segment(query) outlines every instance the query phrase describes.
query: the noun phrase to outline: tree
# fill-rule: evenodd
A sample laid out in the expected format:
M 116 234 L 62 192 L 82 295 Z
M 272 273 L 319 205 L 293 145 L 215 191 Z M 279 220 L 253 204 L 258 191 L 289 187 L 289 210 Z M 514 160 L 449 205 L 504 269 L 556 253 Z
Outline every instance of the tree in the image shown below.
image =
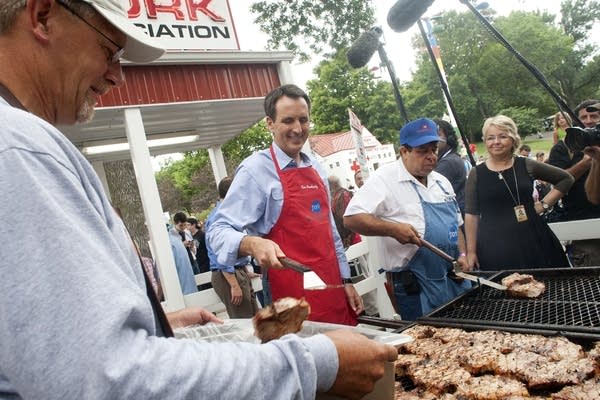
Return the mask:
M 518 127 L 518 131 L 521 138 L 525 138 L 526 136 L 535 134 L 541 131 L 543 127 L 542 125 L 542 121 L 539 117 L 539 112 L 536 108 L 514 107 L 510 107 L 506 109 L 500 110 L 499 113 L 508 116 L 515 122 Z
M 591 53 L 594 49 L 589 43 L 588 36 L 593 26 L 600 18 L 600 2 L 593 0 L 566 0 L 561 3 L 561 24 L 566 34 L 571 36 L 580 49 L 586 54 Z
M 481 125 L 484 119 L 512 107 L 522 107 L 529 110 L 538 109 L 538 119 L 554 113 L 557 109 L 551 97 L 524 66 L 505 48 L 491 36 L 470 13 L 447 12 L 435 21 L 436 32 L 450 89 L 459 117 L 472 141 L 479 138 Z M 575 41 L 554 23 L 555 17 L 544 13 L 513 12 L 509 16 L 495 18 L 492 11 L 487 16 L 511 45 L 544 74 L 552 87 L 572 105 L 578 102 L 574 99 L 589 97 L 584 95 L 600 85 L 600 75 L 589 73 L 598 66 L 597 61 L 587 62 L 577 53 Z M 429 116 L 438 116 L 445 111 L 440 87 L 424 47 L 421 47 L 419 60 L 415 74 L 405 90 L 409 113 L 414 115 L 415 109 L 427 112 Z M 568 64 L 571 59 L 575 60 L 572 65 L 582 65 L 579 69 Z M 588 79 L 584 86 L 582 79 Z
M 598 77 L 600 73 L 600 57 L 598 53 L 598 49 L 589 43 L 590 32 L 594 23 L 600 19 L 600 5 L 599 1 L 579 0 L 566 0 L 561 3 L 561 25 L 566 35 L 570 36 L 574 43 L 574 52 L 564 60 L 563 67 L 553 77 L 559 82 L 563 95 L 572 106 L 583 99 L 598 96 Z
M 347 47 L 363 32 L 372 26 L 375 20 L 373 7 L 370 0 L 263 0 L 252 2 L 250 9 L 257 16 L 255 20 L 261 30 L 269 35 L 268 45 L 270 49 L 285 48 L 294 52 L 302 62 L 310 60 L 310 53 L 321 54 L 331 49 L 336 50 Z
M 361 120 L 363 124 L 382 142 L 397 142 L 397 131 L 400 126 L 400 116 L 393 95 L 391 83 L 381 80 L 376 80 L 371 72 L 366 68 L 352 69 L 346 59 L 346 50 L 340 50 L 333 58 L 322 61 L 315 69 L 318 78 L 307 82 L 307 87 L 312 101 L 311 120 L 315 123 L 312 132 L 316 134 L 342 132 L 350 129 L 347 109 L 351 108 Z
M 136 180 L 132 160 L 122 160 L 104 163 L 104 168 L 111 197 L 112 205 L 119 210 L 124 223 L 128 230 L 132 238 L 139 247 L 142 254 L 146 256 L 151 256 L 148 244 L 149 234 L 145 224 L 145 215 L 140 211 L 142 207 L 141 199 Z
M 185 153 L 182 160 L 168 162 L 156 175 L 161 201 L 165 210 L 172 212 L 179 210 L 185 210 L 190 213 L 200 213 L 213 207 L 218 196 L 215 179 L 211 167 L 207 150 L 202 149 Z M 263 119 L 227 143 L 222 148 L 228 174 L 233 174 L 240 162 L 254 152 L 269 146 L 271 142 L 271 136 L 267 129 Z

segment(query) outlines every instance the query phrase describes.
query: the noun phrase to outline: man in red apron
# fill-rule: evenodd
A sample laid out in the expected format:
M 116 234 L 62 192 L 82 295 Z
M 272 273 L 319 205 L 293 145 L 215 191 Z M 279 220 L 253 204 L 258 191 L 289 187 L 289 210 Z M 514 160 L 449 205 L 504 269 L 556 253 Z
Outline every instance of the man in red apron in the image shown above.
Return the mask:
M 215 221 L 207 233 L 207 237 L 221 264 L 228 265 L 240 257 L 250 255 L 263 267 L 268 268 L 268 282 L 273 301 L 283 297 L 305 297 L 311 306 L 310 320 L 355 325 L 357 316 L 363 309 L 362 301 L 350 280 L 350 273 L 343 247 L 330 210 L 329 191 L 326 184 L 326 175 L 314 158 L 301 151 L 308 137 L 310 129 L 310 101 L 307 95 L 295 85 L 284 85 L 272 91 L 265 97 L 265 107 L 267 127 L 273 134 L 273 143 L 270 148 L 256 153 L 244 160 L 238 169 L 231 187 L 215 217 Z M 304 291 L 302 276 L 296 272 L 282 268 L 280 260 L 284 255 L 312 268 L 330 288 L 320 290 Z

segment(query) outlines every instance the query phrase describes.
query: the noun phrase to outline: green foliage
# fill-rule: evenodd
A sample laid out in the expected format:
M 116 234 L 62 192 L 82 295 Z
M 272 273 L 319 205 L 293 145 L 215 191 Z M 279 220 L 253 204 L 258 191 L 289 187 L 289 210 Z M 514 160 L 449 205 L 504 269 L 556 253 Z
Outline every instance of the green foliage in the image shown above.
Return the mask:
M 539 112 L 536 108 L 514 107 L 510 107 L 499 111 L 499 113 L 510 117 L 517 124 L 519 135 L 523 138 L 529 135 L 535 134 L 543 130 L 542 121 L 539 117 Z
M 524 66 L 488 32 L 470 12 L 446 12 L 434 22 L 435 32 L 439 44 L 451 94 L 460 119 L 471 141 L 478 140 L 481 136 L 480 129 L 484 119 L 508 108 L 537 110 L 536 120 L 556 112 L 556 107 L 551 96 Z M 577 50 L 583 36 L 580 31 L 575 35 L 566 34 L 565 29 L 555 25 L 555 16 L 533 12 L 513 12 L 509 16 L 496 18 L 494 12 L 490 11 L 488 18 L 514 48 L 543 73 L 551 87 L 556 91 L 573 107 L 582 99 L 592 97 L 600 90 L 600 57 L 591 58 Z M 436 117 L 446 112 L 441 90 L 425 47 L 421 44 L 420 57 L 413 78 L 403 90 L 410 116 L 421 115 Z M 570 4 L 571 19 L 583 22 L 584 2 L 577 0 L 565 0 L 562 5 Z M 522 126 L 526 131 L 533 130 L 533 120 Z M 596 1 L 591 4 L 591 14 L 595 15 Z M 586 34 L 589 27 L 583 27 Z M 415 43 L 419 43 L 419 38 L 415 38 Z
M 237 166 L 241 161 L 256 151 L 266 148 L 271 144 L 272 140 L 271 133 L 267 130 L 265 120 L 262 119 L 251 127 L 245 130 L 244 132 L 228 142 L 223 147 L 223 153 L 226 158 Z
M 330 49 L 337 50 L 348 46 L 364 31 L 371 27 L 375 20 L 373 7 L 370 1 L 360 0 L 322 0 L 318 1 L 310 0 L 264 0 L 253 2 L 250 7 L 251 12 L 257 15 L 255 21 L 259 26 L 261 30 L 269 35 L 268 47 L 274 49 L 284 48 L 292 51 L 299 56 L 301 63 L 311 58 L 309 53 L 322 54 Z
M 207 150 L 201 149 L 193 152 L 185 153 L 182 160 L 168 162 L 156 175 L 161 201 L 165 210 L 184 210 L 197 214 L 199 219 L 204 219 L 217 200 L 216 184 Z M 227 170 L 232 175 L 242 160 L 258 150 L 268 147 L 271 142 L 271 134 L 267 131 L 264 120 L 261 120 L 230 141 L 223 145 L 222 149 Z
M 177 189 L 181 191 L 184 197 L 193 197 L 197 192 L 197 188 L 190 187 L 189 183 L 193 175 L 199 170 L 210 165 L 209 157 L 207 151 L 203 149 L 187 153 L 184 153 L 184 160 L 171 161 L 156 174 L 157 181 L 164 179 L 170 180 Z
M 333 58 L 322 61 L 315 70 L 318 78 L 307 82 L 307 86 L 312 102 L 311 118 L 314 124 L 312 131 L 314 134 L 344 132 L 350 129 L 347 108 L 352 109 L 361 120 L 364 125 L 382 142 L 394 142 L 400 123 L 400 116 L 393 96 L 392 87 L 389 82 L 375 79 L 372 73 L 365 68 L 352 69 L 346 59 L 346 51 L 342 50 L 337 52 Z
M 561 24 L 566 34 L 572 37 L 576 43 L 580 45 L 584 51 L 591 50 L 591 47 L 587 47 L 589 42 L 589 33 L 592 28 L 594 23 L 597 23 L 600 18 L 600 2 L 593 0 L 566 0 L 561 3 Z

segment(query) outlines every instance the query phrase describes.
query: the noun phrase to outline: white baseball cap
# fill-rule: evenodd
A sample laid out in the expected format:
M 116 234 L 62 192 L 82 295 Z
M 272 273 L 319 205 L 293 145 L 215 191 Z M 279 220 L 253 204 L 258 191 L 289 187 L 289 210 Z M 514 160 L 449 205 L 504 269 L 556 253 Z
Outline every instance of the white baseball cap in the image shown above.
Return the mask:
M 115 27 L 127 36 L 127 41 L 124 50 L 123 58 L 129 61 L 143 63 L 150 62 L 160 57 L 165 51 L 157 42 L 132 23 L 129 19 L 122 0 L 82 0 L 86 3 L 90 5 L 111 23 Z

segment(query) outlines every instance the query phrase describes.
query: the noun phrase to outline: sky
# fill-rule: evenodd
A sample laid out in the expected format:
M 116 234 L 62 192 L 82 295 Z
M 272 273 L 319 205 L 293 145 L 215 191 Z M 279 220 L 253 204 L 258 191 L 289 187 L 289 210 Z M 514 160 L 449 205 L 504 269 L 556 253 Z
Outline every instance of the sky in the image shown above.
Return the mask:
M 406 32 L 396 33 L 387 26 L 387 12 L 397 0 L 371 0 L 376 8 L 376 20 L 375 25 L 383 27 L 384 33 L 383 38 L 386 51 L 398 78 L 402 81 L 410 80 L 415 60 L 415 54 L 411 47 L 411 38 L 420 32 L 416 24 Z M 267 40 L 267 35 L 261 32 L 253 22 L 254 17 L 249 11 L 249 1 L 229 0 L 240 44 L 241 50 L 253 50 L 257 51 L 264 50 Z M 507 15 L 514 10 L 534 11 L 538 10 L 547 11 L 558 16 L 560 9 L 560 0 L 488 0 L 489 5 L 500 15 Z M 304 88 L 307 80 L 314 79 L 313 68 L 321 58 L 316 56 L 311 63 L 301 64 L 292 62 L 292 72 L 294 76 L 295 83 Z M 424 16 L 432 16 L 447 10 L 455 10 L 459 12 L 469 11 L 467 7 L 458 0 L 437 0 L 429 7 Z M 377 66 L 379 58 L 375 55 L 368 66 Z M 441 50 L 443 59 L 443 48 Z

